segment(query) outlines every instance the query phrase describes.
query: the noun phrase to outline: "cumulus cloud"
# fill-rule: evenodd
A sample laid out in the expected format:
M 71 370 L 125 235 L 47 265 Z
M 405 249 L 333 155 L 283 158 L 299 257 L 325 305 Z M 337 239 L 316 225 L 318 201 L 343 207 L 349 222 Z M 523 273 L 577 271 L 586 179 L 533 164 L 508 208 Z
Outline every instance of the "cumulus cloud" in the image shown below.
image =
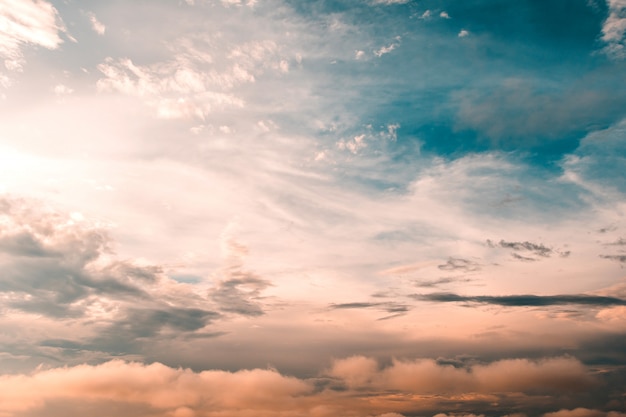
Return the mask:
M 536 405 L 538 401 L 560 402 L 559 397 L 546 399 L 547 394 L 575 393 L 596 387 L 596 382 L 580 362 L 566 357 L 533 361 L 522 359 L 499 361 L 466 369 L 440 365 L 431 360 L 395 361 L 385 368 L 373 359 L 361 355 L 335 360 L 322 379 L 302 379 L 286 376 L 273 369 L 257 369 L 229 372 L 218 370 L 193 371 L 181 368 L 175 369 L 156 363 L 150 365 L 116 360 L 97 365 L 85 365 L 36 371 L 28 375 L 4 375 L 0 377 L 0 416 L 56 416 L 76 410 L 96 410 L 96 416 L 143 408 L 155 417 L 188 416 L 214 417 L 228 415 L 240 417 L 255 416 L 282 416 L 327 417 L 336 416 L 365 417 L 375 415 L 382 417 L 402 416 L 411 410 L 425 412 L 442 407 L 453 401 L 458 405 L 466 402 L 477 407 L 490 407 L 481 403 L 483 394 L 496 394 L 508 406 L 520 407 L 526 401 Z M 428 395 L 437 392 L 436 398 Z
M 0 295 L 7 320 L 21 320 L 36 314 L 45 327 L 49 320 L 73 324 L 77 330 L 68 339 L 62 336 L 51 339 L 47 332 L 33 329 L 31 343 L 46 348 L 53 348 L 62 351 L 104 352 L 118 354 L 141 353 L 144 347 L 161 338 L 189 334 L 203 329 L 221 316 L 207 297 L 201 297 L 183 284 L 176 283 L 166 276 L 161 266 L 125 259 L 118 259 L 113 250 L 113 242 L 106 231 L 92 224 L 79 215 L 68 216 L 50 209 L 41 207 L 37 201 L 3 197 L 0 201 L 0 262 L 3 272 L 0 282 Z
M 621 412 L 615 411 L 605 411 L 593 409 L 583 408 L 577 408 L 575 409 L 563 409 L 555 412 L 545 413 L 543 417 L 621 417 L 626 416 L 626 414 Z
M 482 392 L 503 391 L 521 392 L 536 389 L 559 389 L 563 388 L 581 390 L 593 385 L 593 380 L 579 361 L 569 358 L 554 358 L 536 362 L 523 359 L 497 361 L 487 365 L 477 365 L 470 368 L 459 368 L 449 365 L 440 365 L 436 361 L 428 359 L 409 361 L 394 360 L 391 366 L 381 369 L 375 360 L 360 356 L 356 356 L 347 359 L 337 360 L 328 374 L 340 378 L 351 388 L 362 388 L 369 385 L 384 389 L 393 389 L 423 394 L 434 393 Z M 566 377 L 560 372 L 556 370 L 565 371 Z
M 0 281 L 0 290 L 8 296 L 8 305 L 15 309 L 59 316 L 82 316 L 85 312 L 85 306 L 80 303 L 97 295 L 121 297 L 142 297 L 144 292 L 133 279 L 133 275 L 109 274 L 111 267 L 100 268 L 96 262 L 112 251 L 109 246 L 110 240 L 104 231 L 85 224 L 81 224 L 52 211 L 36 209 L 32 201 L 3 198 L 0 202 L 0 215 L 5 225 L 0 233 L 0 251 L 6 255 L 1 262 L 5 272 Z
M 109 414 L 121 405 L 144 405 L 153 410 L 155 416 L 190 415 L 218 415 L 222 413 L 236 413 L 243 416 L 254 415 L 251 411 L 256 409 L 257 415 L 266 416 L 272 413 L 287 413 L 299 396 L 310 393 L 313 387 L 306 382 L 284 376 L 273 370 L 253 370 L 236 372 L 210 371 L 195 373 L 185 369 L 173 369 L 157 363 L 150 365 L 113 361 L 97 366 L 81 366 L 40 371 L 30 375 L 3 376 L 0 380 L 1 392 L 0 415 L 15 415 L 27 411 L 39 416 L 50 415 L 46 406 L 62 399 L 70 410 L 79 403 L 87 405 L 95 403 L 100 407 L 108 408 Z

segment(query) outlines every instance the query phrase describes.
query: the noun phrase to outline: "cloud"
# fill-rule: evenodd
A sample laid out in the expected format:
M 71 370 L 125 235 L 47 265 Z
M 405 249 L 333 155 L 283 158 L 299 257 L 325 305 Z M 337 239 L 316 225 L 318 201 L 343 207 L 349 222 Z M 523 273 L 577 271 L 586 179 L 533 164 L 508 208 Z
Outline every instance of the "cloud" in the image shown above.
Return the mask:
M 527 241 L 520 242 L 512 241 L 507 241 L 501 240 L 497 243 L 488 239 L 486 243 L 488 247 L 495 248 L 497 247 L 517 251 L 512 253 L 512 256 L 516 259 L 524 261 L 536 261 L 542 258 L 548 258 L 554 254 L 557 254 L 562 257 L 567 257 L 570 255 L 570 251 L 559 251 L 539 243 L 535 243 Z M 525 252 L 533 255 L 536 257 L 530 257 L 522 255 L 516 252 Z
M 104 35 L 106 31 L 106 26 L 98 20 L 94 13 L 90 11 L 87 15 L 92 26 L 92 28 L 96 33 L 100 35 Z
M 22 51 L 26 45 L 41 46 L 48 49 L 56 49 L 63 41 L 59 35 L 66 32 L 64 25 L 53 5 L 44 0 L 0 0 L 0 57 L 4 62 L 4 66 L 11 71 L 21 71 L 25 62 Z
M 609 243 L 605 244 L 607 245 L 614 246 L 626 246 L 626 239 L 620 237 L 620 238 L 613 242 Z
M 536 361 L 525 359 L 509 359 L 463 368 L 457 368 L 451 365 L 441 365 L 430 359 L 404 360 L 393 360 L 391 365 L 383 368 L 370 358 L 358 356 L 335 361 L 332 368 L 328 371 L 328 375 L 340 379 L 347 388 L 357 391 L 369 390 L 372 392 L 390 390 L 418 395 L 436 394 L 444 397 L 461 398 L 454 394 L 465 393 L 486 394 L 499 392 L 505 398 L 507 393 L 527 393 L 534 395 L 562 392 L 579 392 L 598 386 L 598 381 L 593 378 L 582 363 L 575 359 L 567 357 L 548 358 Z
M 441 278 L 434 280 L 418 280 L 414 281 L 414 286 L 422 288 L 431 288 L 438 287 L 441 285 L 449 284 L 453 283 L 460 282 L 464 283 L 474 281 L 468 278 L 450 277 L 444 277 L 446 278 Z
M 225 265 L 218 274 L 217 285 L 209 291 L 209 298 L 214 301 L 222 312 L 231 313 L 247 316 L 259 316 L 264 314 L 261 292 L 272 284 L 268 281 L 263 279 L 251 272 L 243 269 L 244 258 L 248 253 L 248 248 L 235 239 L 235 231 L 238 226 L 236 222 L 230 222 L 222 233 L 220 242 L 222 255 L 225 260 Z
M 241 108 L 245 106 L 245 100 L 233 90 L 245 84 L 253 83 L 266 71 L 285 73 L 289 71 L 289 63 L 280 53 L 280 48 L 273 40 L 258 40 L 236 44 L 228 48 L 219 48 L 214 45 L 218 42 L 208 35 L 205 37 L 194 35 L 177 40 L 169 45 L 173 55 L 172 59 L 145 65 L 138 65 L 129 58 L 116 59 L 109 57 L 97 67 L 104 76 L 96 84 L 100 92 L 118 92 L 140 98 L 148 105 L 155 108 L 158 116 L 165 119 L 204 119 L 216 112 Z
M 459 258 L 449 258 L 446 263 L 438 266 L 439 269 L 445 271 L 455 271 L 472 272 L 480 270 L 480 265 L 473 261 L 465 259 Z
M 381 56 L 389 53 L 396 49 L 399 45 L 398 43 L 393 43 L 387 46 L 384 46 L 374 51 L 374 53 L 377 57 L 381 57 Z
M 332 304 L 328 307 L 332 310 L 361 309 L 375 309 L 389 313 L 392 315 L 380 318 L 377 320 L 386 320 L 400 316 L 411 310 L 410 306 L 405 304 L 394 302 L 352 302 L 350 303 L 346 303 Z
M 0 281 L 0 289 L 7 297 L 6 303 L 15 309 L 59 316 L 80 316 L 86 313 L 86 304 L 95 296 L 111 296 L 125 298 L 143 298 L 146 294 L 135 279 L 141 271 L 138 267 L 135 274 L 124 274 L 120 265 L 98 265 L 98 261 L 103 260 L 110 251 L 110 240 L 104 231 L 86 224 L 78 223 L 55 212 L 36 209 L 33 201 L 2 198 L 0 202 L 0 214 L 5 224 L 0 234 L 0 251 L 7 255 L 1 260 L 4 273 Z
M 477 131 L 481 137 L 493 140 L 493 144 L 503 146 L 507 149 L 525 149 L 546 145 L 555 140 L 571 140 L 573 149 L 586 133 L 621 119 L 623 114 L 620 104 L 626 100 L 621 92 L 605 90 L 598 80 L 613 74 L 588 74 L 585 84 L 565 85 L 557 89 L 546 87 L 542 81 L 528 78 L 509 78 L 498 80 L 481 89 L 466 89 L 452 93 L 452 104 L 458 107 L 456 130 L 470 129 Z M 592 139 L 590 145 L 594 146 Z
M 543 414 L 543 417 L 622 417 L 626 416 L 626 414 L 621 412 L 615 411 L 606 411 L 583 408 L 570 409 L 572 410 L 564 409 L 557 411 Z
M 356 154 L 360 151 L 368 146 L 364 139 L 365 139 L 366 134 L 356 135 L 353 139 L 347 141 L 343 140 L 337 142 L 337 147 L 342 150 L 346 149 L 350 151 L 351 153 Z
M 411 296 L 418 300 L 444 303 L 453 302 L 472 303 L 487 304 L 513 307 L 534 306 L 532 307 L 567 305 L 586 305 L 596 307 L 619 306 L 626 305 L 626 300 L 620 298 L 604 296 L 584 295 L 561 295 L 549 296 L 527 295 L 491 296 L 464 296 L 452 293 L 433 293 L 429 294 L 418 294 Z
M 281 375 L 275 371 L 258 369 L 233 373 L 218 371 L 208 371 L 197 373 L 184 369 L 173 369 L 157 363 L 149 365 L 111 361 L 98 366 L 79 366 L 41 371 L 29 376 L 4 376 L 0 379 L 1 395 L 0 415 L 17 415 L 21 412 L 29 411 L 39 416 L 50 415 L 47 407 L 62 399 L 70 408 L 77 409 L 77 402 L 87 405 L 95 403 L 108 409 L 110 413 L 121 405 L 144 405 L 153 410 L 154 417 L 211 415 L 203 413 L 238 413 L 243 416 L 252 415 L 251 410 L 256 410 L 260 416 L 267 416 L 273 412 L 286 414 L 298 397 L 312 392 L 312 386 L 305 382 Z
M 407 3 L 411 0 L 373 0 L 373 4 L 376 5 L 384 5 L 403 4 Z
M 236 285 L 233 294 L 223 290 L 215 303 L 193 292 L 188 285 L 177 283 L 167 277 L 161 266 L 116 257 L 113 251 L 113 242 L 105 231 L 76 214 L 68 216 L 45 207 L 33 200 L 2 197 L 0 201 L 0 262 L 3 272 L 0 282 L 0 294 L 6 323 L 18 322 L 38 316 L 38 329 L 27 336 L 34 347 L 34 355 L 46 356 L 46 361 L 70 354 L 78 359 L 91 357 L 95 351 L 105 358 L 112 355 L 145 354 L 145 349 L 161 340 L 195 334 L 221 334 L 213 329 L 205 331 L 205 327 L 223 316 L 215 310 L 216 304 L 234 302 L 223 308 L 243 308 L 237 302 Z M 72 327 L 71 334 L 60 333 L 52 340 L 45 328 L 59 325 Z
M 601 258 L 608 259 L 620 262 L 621 263 L 626 263 L 626 255 L 600 255 Z
M 174 369 L 158 363 L 144 364 L 114 360 L 98 365 L 88 365 L 51 369 L 39 369 L 27 375 L 1 375 L 0 380 L 0 415 L 14 417 L 60 416 L 78 410 L 85 410 L 98 417 L 112 414 L 125 415 L 141 409 L 155 417 L 189 416 L 215 417 L 223 415 L 242 417 L 259 416 L 263 417 L 276 416 L 329 417 L 339 415 L 353 417 L 394 417 L 413 414 L 418 410 L 421 415 L 446 408 L 452 404 L 473 406 L 477 411 L 490 409 L 489 399 L 498 398 L 503 407 L 523 407 L 527 404 L 546 406 L 550 400 L 555 408 L 569 395 L 597 387 L 597 383 L 581 363 L 572 358 L 560 357 L 533 361 L 522 359 L 499 361 L 466 369 L 436 364 L 433 360 L 395 361 L 383 368 L 376 360 L 363 356 L 354 356 L 335 361 L 321 378 L 302 379 L 286 376 L 273 369 L 257 369 L 229 372 L 218 370 L 193 371 L 181 368 Z
M 460 38 L 468 37 L 470 34 L 470 32 L 464 29 L 460 31 L 457 36 Z
M 268 281 L 260 279 L 251 274 L 243 272 L 231 272 L 230 274 L 235 277 L 226 280 L 220 281 L 216 287 L 209 291 L 209 297 L 217 304 L 220 311 L 247 316 L 259 316 L 265 314 L 262 305 L 259 301 L 261 298 L 261 292 L 271 284 Z
M 624 16 L 626 12 L 626 3 L 622 0 L 607 0 L 609 11 L 608 15 L 602 26 L 602 39 L 606 44 L 604 52 L 611 57 L 620 59 L 626 57 L 626 52 L 624 48 L 626 29 L 626 19 Z

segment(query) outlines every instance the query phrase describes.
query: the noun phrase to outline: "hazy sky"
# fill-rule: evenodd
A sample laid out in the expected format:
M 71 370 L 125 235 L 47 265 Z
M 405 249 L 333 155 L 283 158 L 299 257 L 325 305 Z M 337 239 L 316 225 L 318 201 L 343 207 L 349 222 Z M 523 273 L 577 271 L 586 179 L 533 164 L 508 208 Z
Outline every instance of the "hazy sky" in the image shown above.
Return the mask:
M 626 0 L 0 0 L 0 227 L 0 417 L 408 417 L 413 416 L 626 417 Z

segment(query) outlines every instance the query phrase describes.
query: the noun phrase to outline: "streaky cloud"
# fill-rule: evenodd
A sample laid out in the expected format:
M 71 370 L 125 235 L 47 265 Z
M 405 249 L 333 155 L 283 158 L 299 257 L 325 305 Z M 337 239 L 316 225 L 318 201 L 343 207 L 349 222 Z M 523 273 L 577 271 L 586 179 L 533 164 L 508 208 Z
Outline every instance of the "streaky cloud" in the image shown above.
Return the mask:
M 579 294 L 571 295 L 557 295 L 551 296 L 529 295 L 483 296 L 465 296 L 453 293 L 439 292 L 440 293 L 422 294 L 415 294 L 410 296 L 416 300 L 446 303 L 466 303 L 487 304 L 514 307 L 522 307 L 529 306 L 533 307 L 546 306 L 571 305 L 586 305 L 598 307 L 613 306 L 621 306 L 626 305 L 626 300 L 619 298 L 606 296 L 584 295 Z

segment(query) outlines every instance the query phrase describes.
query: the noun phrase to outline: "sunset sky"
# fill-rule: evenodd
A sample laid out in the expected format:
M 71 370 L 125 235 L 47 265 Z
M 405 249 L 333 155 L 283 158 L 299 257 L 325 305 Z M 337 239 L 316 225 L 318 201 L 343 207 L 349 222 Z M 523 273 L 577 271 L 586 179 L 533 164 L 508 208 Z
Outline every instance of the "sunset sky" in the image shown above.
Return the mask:
M 626 417 L 626 0 L 0 0 L 0 417 L 478 417 Z

